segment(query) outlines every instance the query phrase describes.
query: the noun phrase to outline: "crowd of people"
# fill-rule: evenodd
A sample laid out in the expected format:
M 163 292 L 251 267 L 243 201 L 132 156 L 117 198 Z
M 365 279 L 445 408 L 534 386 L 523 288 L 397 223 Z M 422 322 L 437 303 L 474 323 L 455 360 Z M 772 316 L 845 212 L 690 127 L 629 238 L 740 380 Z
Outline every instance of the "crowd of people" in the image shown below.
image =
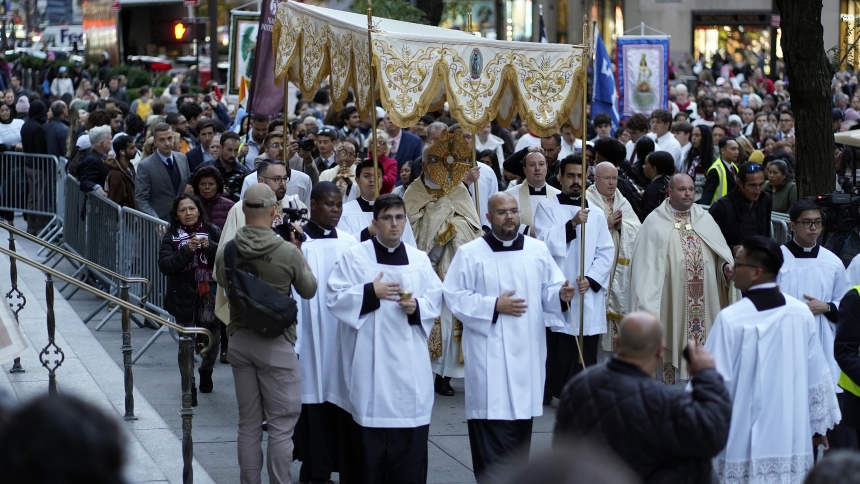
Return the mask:
M 856 449 L 860 417 L 860 341 L 853 284 L 860 284 L 860 262 L 849 267 L 860 244 L 856 229 L 836 254 L 818 244 L 826 214 L 820 206 L 798 197 L 795 181 L 795 131 L 791 100 L 783 82 L 771 82 L 756 68 L 747 75 L 712 78 L 703 70 L 696 86 L 673 84 L 668 108 L 632 116 L 616 128 L 604 113 L 592 116 L 584 144 L 566 124 L 550 136 L 536 136 L 521 120 L 505 127 L 494 121 L 475 135 L 463 131 L 445 109 L 422 116 L 411 128 L 397 127 L 381 107 L 363 119 L 350 98 L 336 110 L 326 87 L 297 103 L 294 112 L 272 118 L 227 108 L 214 84 L 203 94 L 191 94 L 180 78 L 156 99 L 148 87 L 130 104 L 120 78 L 109 78 L 95 95 L 77 72 L 60 72 L 57 92 L 43 97 L 12 85 L 0 104 L 0 140 L 7 150 L 64 156 L 81 189 L 170 223 L 162 235 L 157 264 L 168 281 L 163 306 L 180 324 L 209 327 L 216 347 L 204 355 L 192 394 L 212 392 L 217 360 L 232 367 L 239 406 L 238 443 L 242 482 L 260 482 L 263 431 L 268 432 L 268 471 L 271 482 L 290 482 L 290 461 L 302 460 L 300 482 L 328 482 L 336 471 L 343 483 L 427 481 L 427 439 L 434 398 L 455 395 L 451 378 L 465 379 L 466 415 L 475 476 L 480 483 L 505 482 L 530 446 L 533 419 L 549 404 L 559 407 L 554 435 L 558 447 L 582 437 L 605 445 L 644 482 L 800 482 L 813 466 L 814 446 Z M 249 316 L 266 304 L 240 288 L 242 272 L 251 274 L 291 301 L 297 324 L 279 327 Z M 477 146 L 477 163 L 451 184 L 434 176 L 432 149 L 461 139 Z M 843 92 L 855 79 L 834 79 L 834 132 L 858 127 L 860 98 Z M 771 238 L 772 212 L 788 214 L 793 240 L 781 246 Z M 833 160 L 845 174 L 854 154 L 848 147 Z M 28 231 L 39 232 L 41 219 L 28 217 Z

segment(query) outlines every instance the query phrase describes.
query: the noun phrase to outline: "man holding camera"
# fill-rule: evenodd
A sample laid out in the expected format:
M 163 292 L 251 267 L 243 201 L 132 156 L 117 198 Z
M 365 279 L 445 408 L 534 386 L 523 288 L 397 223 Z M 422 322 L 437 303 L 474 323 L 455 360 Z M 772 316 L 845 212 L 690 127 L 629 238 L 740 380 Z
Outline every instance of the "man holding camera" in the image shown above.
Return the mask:
M 268 474 L 271 483 L 291 483 L 290 468 L 293 448 L 292 435 L 301 410 L 301 391 L 298 360 L 294 347 L 296 340 L 296 328 L 293 324 L 282 334 L 272 338 L 265 337 L 252 330 L 238 311 L 230 311 L 230 317 L 224 319 L 231 342 L 227 353 L 233 370 L 239 413 L 237 445 L 241 481 L 249 483 L 259 482 L 263 459 L 261 421 L 268 420 Z M 241 207 L 245 224 L 235 234 L 232 241 L 235 248 L 235 269 L 253 274 L 283 295 L 289 297 L 294 289 L 300 297 L 309 298 L 315 294 L 317 286 L 316 280 L 302 254 L 300 238 L 292 237 L 289 244 L 271 230 L 279 204 L 275 192 L 266 184 L 260 183 L 250 187 Z M 231 278 L 227 274 L 225 263 L 226 242 L 218 250 L 216 278 L 221 288 L 230 287 Z
M 222 134 L 220 140 L 221 152 L 219 157 L 203 164 L 203 166 L 215 166 L 219 171 L 225 184 L 225 188 L 228 192 L 227 197 L 235 202 L 239 201 L 239 197 L 242 181 L 246 174 L 250 172 L 248 168 L 242 164 L 237 162 L 237 157 L 240 143 L 238 134 L 229 131 Z

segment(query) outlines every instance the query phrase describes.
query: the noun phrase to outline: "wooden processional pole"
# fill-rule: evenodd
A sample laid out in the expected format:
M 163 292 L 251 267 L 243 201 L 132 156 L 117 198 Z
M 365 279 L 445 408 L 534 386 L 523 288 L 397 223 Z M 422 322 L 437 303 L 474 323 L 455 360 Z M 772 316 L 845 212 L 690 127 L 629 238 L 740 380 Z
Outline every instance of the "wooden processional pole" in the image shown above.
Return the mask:
M 372 31 L 373 27 L 372 20 L 372 0 L 367 0 L 367 28 L 368 50 L 368 62 L 369 84 L 370 91 L 368 103 L 370 108 L 371 132 L 372 137 L 371 150 L 371 155 L 373 160 L 374 166 L 375 190 L 376 198 L 379 198 L 380 186 L 379 171 L 377 151 L 376 115 L 375 106 L 375 80 L 372 67 L 373 61 L 373 56 Z
M 584 49 L 582 71 L 582 78 L 583 99 L 581 112 L 582 118 L 580 126 L 581 130 L 582 146 L 582 174 L 581 209 L 587 209 L 586 190 L 586 183 L 588 170 L 586 154 L 587 130 L 587 72 L 588 66 L 591 56 L 591 49 L 588 31 L 588 15 L 583 15 L 583 43 Z M 578 345 L 580 362 L 585 369 L 583 351 L 584 339 L 583 335 L 584 329 L 584 293 L 580 293 L 579 310 L 579 320 Z M 581 224 L 580 241 L 580 278 L 585 278 L 586 223 Z
M 283 114 L 283 118 L 285 123 L 287 122 L 288 102 L 288 79 L 286 75 L 282 82 L 284 83 L 284 97 Z M 289 161 L 287 157 L 289 142 L 289 137 L 284 136 L 282 143 L 283 151 L 283 161 L 288 172 L 289 172 Z M 286 126 L 284 129 L 288 128 L 290 126 Z

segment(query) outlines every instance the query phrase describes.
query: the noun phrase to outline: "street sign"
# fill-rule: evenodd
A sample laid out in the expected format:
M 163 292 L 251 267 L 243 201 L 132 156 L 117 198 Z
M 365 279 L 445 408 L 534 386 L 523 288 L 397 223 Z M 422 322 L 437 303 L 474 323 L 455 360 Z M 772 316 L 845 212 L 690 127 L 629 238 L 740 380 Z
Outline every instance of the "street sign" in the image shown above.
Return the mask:
M 184 0 L 184 6 L 189 7 L 197 7 L 199 4 L 199 0 Z
M 121 7 L 120 0 L 111 0 L 110 3 L 110 11 L 115 12 L 116 12 L 120 11 Z

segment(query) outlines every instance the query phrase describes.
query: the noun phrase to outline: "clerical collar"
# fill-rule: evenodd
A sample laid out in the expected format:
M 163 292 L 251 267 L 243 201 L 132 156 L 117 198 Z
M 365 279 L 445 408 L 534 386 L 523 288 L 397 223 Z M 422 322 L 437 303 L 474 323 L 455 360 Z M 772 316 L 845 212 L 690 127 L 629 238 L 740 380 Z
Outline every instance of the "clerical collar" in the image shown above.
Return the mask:
M 530 195 L 541 195 L 546 196 L 547 192 L 546 188 L 546 184 L 539 188 L 536 188 L 527 183 Z
M 374 201 L 369 201 L 360 196 L 359 197 L 355 199 L 358 203 L 363 212 L 371 212 L 373 211 L 373 207 Z
M 517 234 L 516 238 L 509 241 L 503 241 L 499 239 L 491 232 L 489 234 L 485 234 L 483 238 L 493 252 L 515 251 L 524 249 L 524 236 L 521 234 Z
M 304 227 L 304 231 L 313 239 L 333 238 L 337 238 L 337 234 L 336 229 L 324 229 L 319 225 L 313 221 L 308 221 Z
M 557 197 L 558 202 L 563 205 L 581 206 L 581 196 L 574 196 L 569 194 L 559 193 Z
M 775 282 L 759 284 L 751 287 L 743 296 L 751 301 L 759 312 L 777 308 L 785 305 L 785 298 L 778 288 Z
M 691 208 L 686 210 L 678 210 L 671 206 L 672 205 L 667 203 L 667 205 L 672 213 L 685 213 L 690 212 Z
M 820 250 L 820 245 L 816 243 L 814 247 L 808 248 L 802 246 L 797 243 L 795 239 L 793 239 L 785 245 L 787 249 L 791 252 L 794 257 L 799 259 L 808 258 L 817 258 Z
M 372 240 L 377 261 L 377 263 L 387 265 L 408 265 L 409 262 L 406 250 L 402 241 L 397 246 L 393 248 L 388 247 L 383 244 L 375 237 L 370 240 Z

